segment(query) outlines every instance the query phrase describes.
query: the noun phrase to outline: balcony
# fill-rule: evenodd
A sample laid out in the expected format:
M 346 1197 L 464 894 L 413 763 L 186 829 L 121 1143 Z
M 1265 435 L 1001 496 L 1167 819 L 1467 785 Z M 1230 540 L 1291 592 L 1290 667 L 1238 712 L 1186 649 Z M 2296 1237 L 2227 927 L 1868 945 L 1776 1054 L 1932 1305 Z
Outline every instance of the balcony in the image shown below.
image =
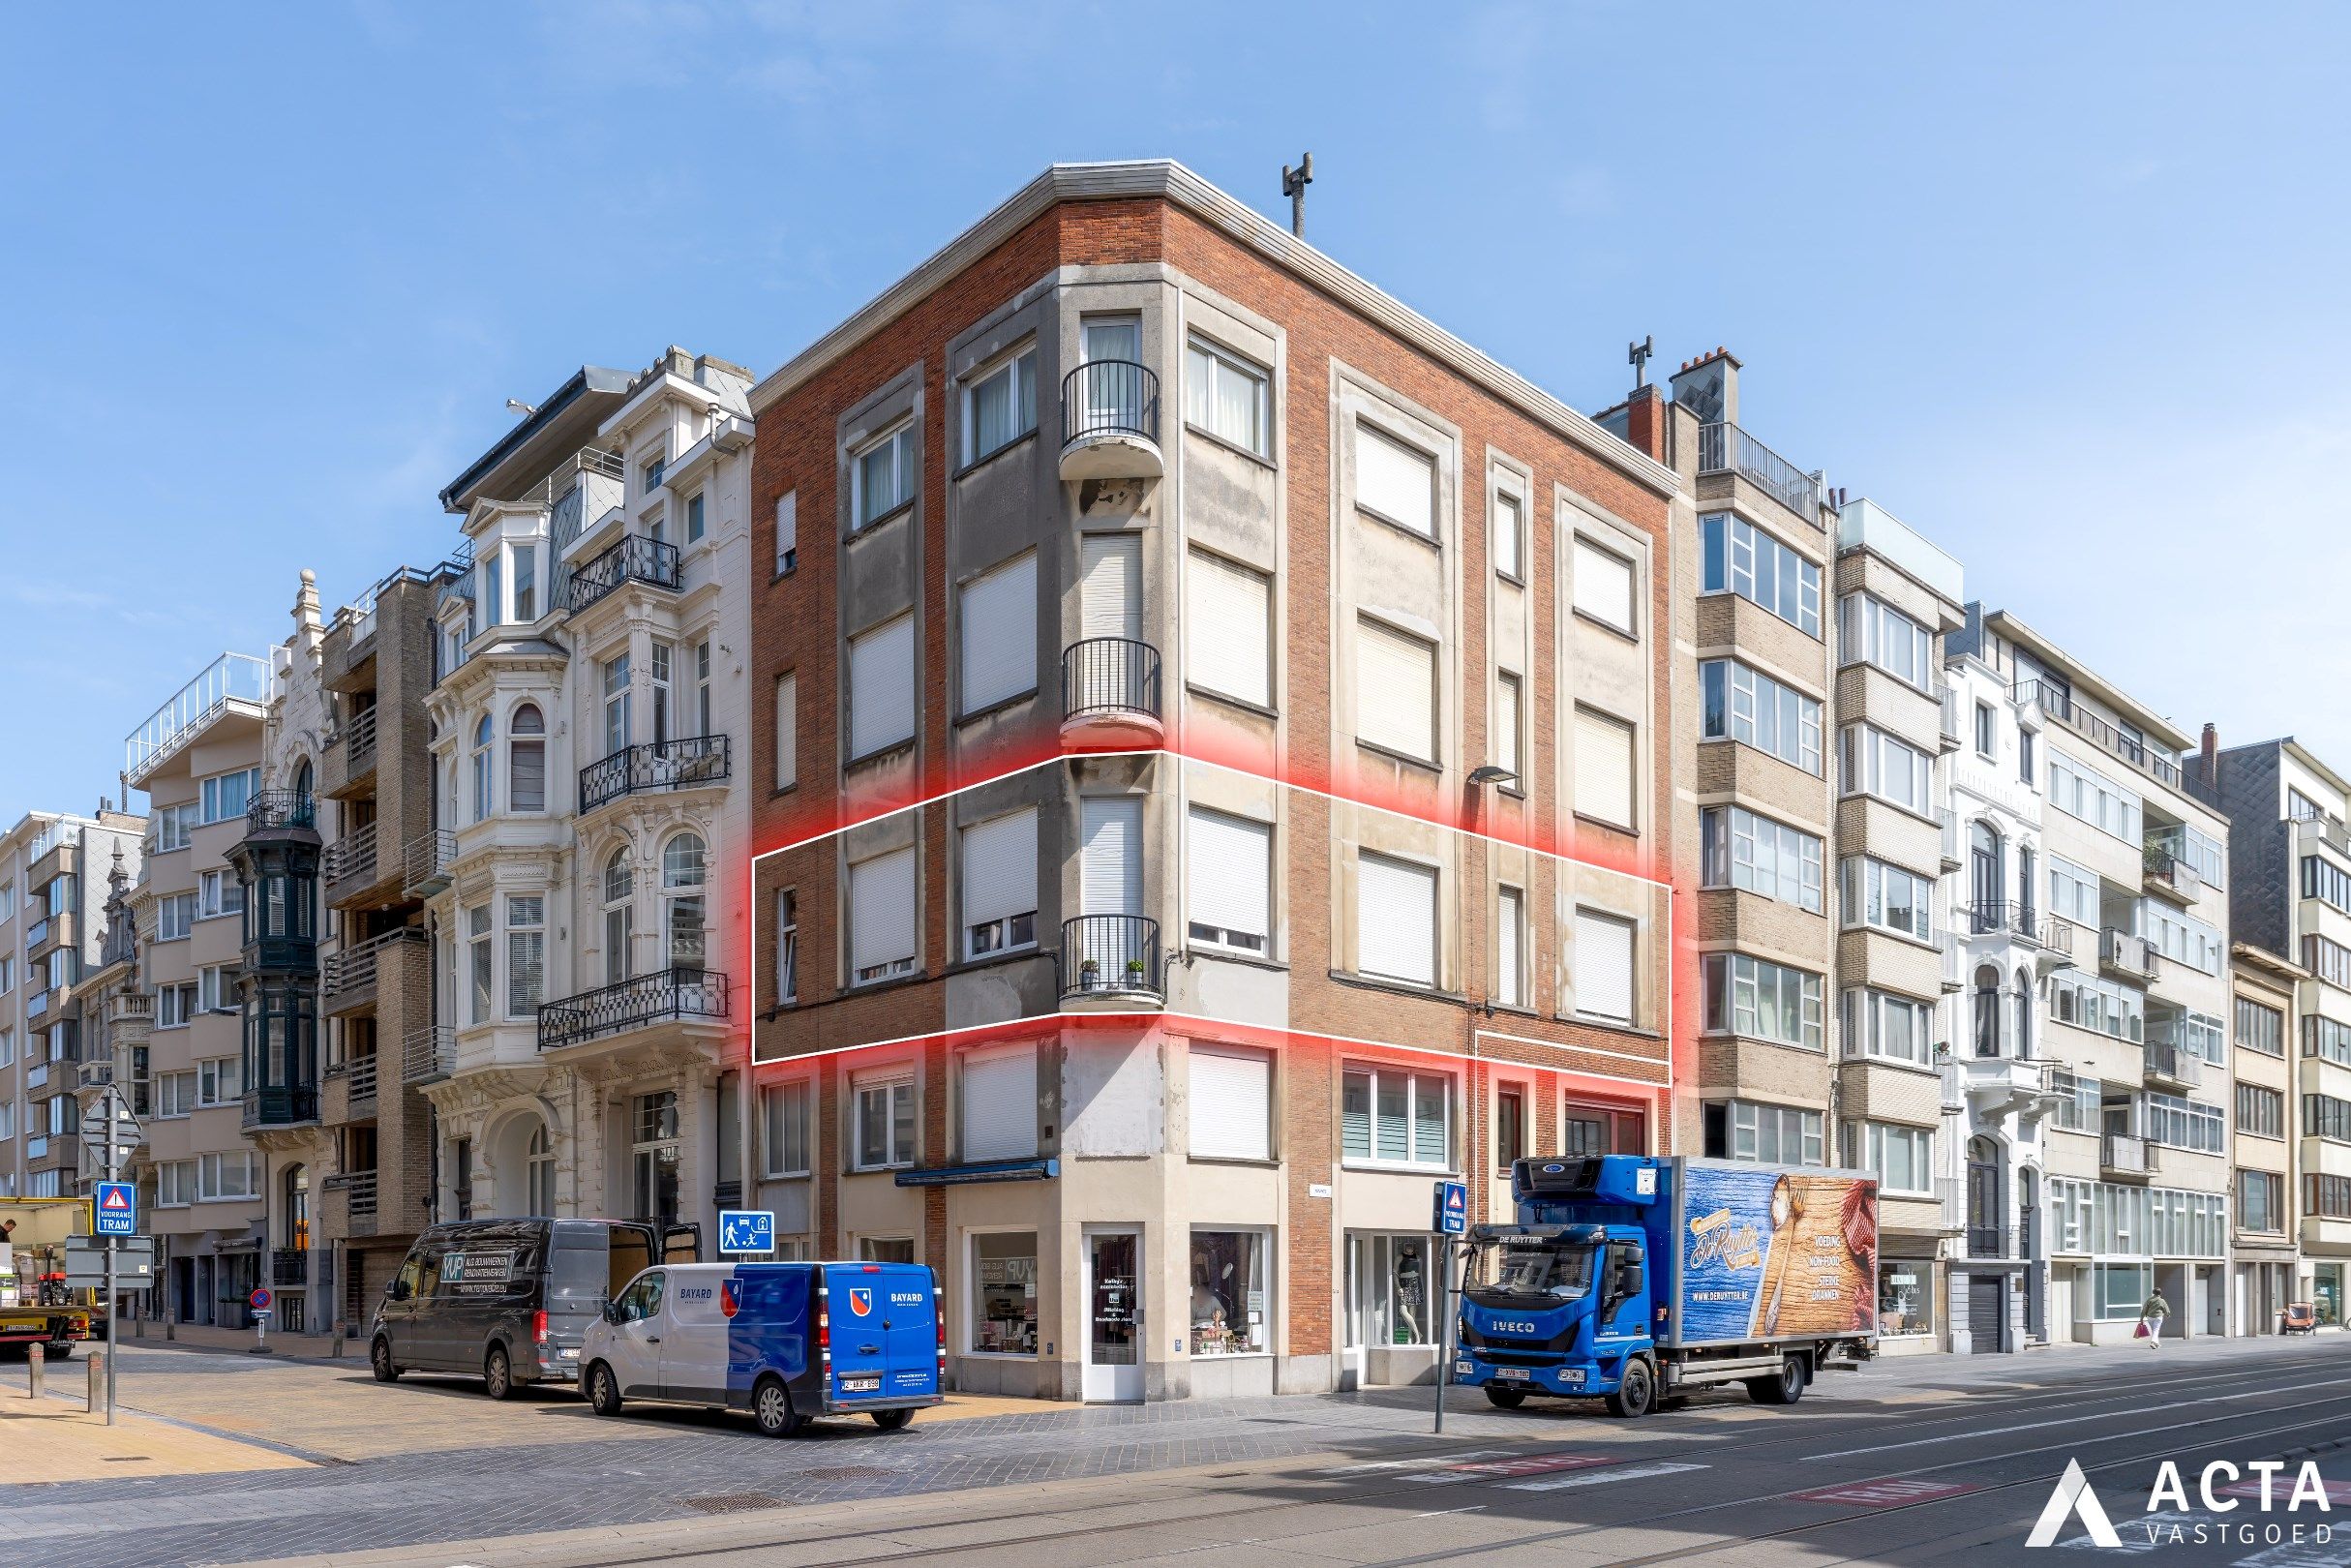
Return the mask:
M 2152 838 L 2144 845 L 2144 891 L 2181 905 L 2192 905 L 2202 894 L 2204 884 L 2202 876 L 2162 842 Z
M 2169 1041 L 2151 1040 L 2144 1045 L 2144 1077 L 2151 1082 L 2161 1082 L 2183 1090 L 2192 1090 L 2200 1087 L 2202 1063 L 2199 1058 Z
M 1946 754 L 1957 750 L 1965 739 L 1965 727 L 1961 711 L 1961 704 L 1959 692 L 1947 682 L 1938 681 L 1936 687 L 1941 712 L 1940 749 Z
M 276 1287 L 302 1288 L 308 1284 L 308 1250 L 299 1248 L 278 1248 L 271 1251 L 269 1282 Z
M 133 789 L 144 789 L 152 771 L 233 705 L 244 705 L 256 719 L 261 717 L 269 696 L 271 680 L 268 661 L 255 655 L 224 653 L 201 671 L 126 739 L 125 770 Z
M 1995 1054 L 1960 1058 L 1967 1097 L 1986 1119 L 2013 1115 L 2028 1121 L 2040 1119 L 2073 1095 L 2070 1078 L 2060 1087 L 2057 1063 L 2025 1057 Z
M 2137 982 L 2151 980 L 2158 975 L 2158 954 L 2144 938 L 2111 927 L 2102 930 L 2099 954 L 2101 968 Z
M 2069 922 L 2038 912 L 2033 905 L 2015 901 L 1971 904 L 1964 908 L 1964 928 L 1974 935 L 2005 935 L 2020 943 L 2041 949 L 2064 950 L 2068 945 Z
M 1964 864 L 1960 828 L 1956 812 L 1947 806 L 1939 810 L 1939 819 L 1941 829 L 1941 857 L 1942 868 L 1946 871 L 1961 869 Z
M 373 993 L 381 965 L 389 952 L 403 942 L 424 942 L 424 933 L 416 927 L 402 926 L 389 929 L 326 957 L 322 966 L 322 992 L 329 1003 L 346 1010 L 358 1005 L 364 995 Z
M 1063 740 L 1090 748 L 1110 749 L 1159 745 L 1164 735 L 1161 719 L 1161 662 L 1158 650 L 1147 643 L 1122 638 L 1089 638 L 1067 647 L 1062 657 Z
M 730 738 L 718 734 L 634 745 L 583 768 L 579 775 L 580 812 L 585 813 L 624 796 L 649 791 L 692 788 L 723 782 L 731 775 Z
M 402 1065 L 402 1081 L 413 1085 L 439 1081 L 453 1074 L 456 1056 L 454 1031 L 446 1026 L 436 1025 L 410 1030 L 403 1039 Z
M 538 1046 L 541 1051 L 588 1042 L 671 1020 L 701 1018 L 723 1019 L 729 1015 L 729 978 L 721 972 L 673 967 L 540 1006 L 538 1017 Z
M 86 1090 L 110 1086 L 114 1080 L 114 1064 L 111 1059 L 95 1059 L 82 1062 L 78 1067 L 78 1088 Z
M 1964 1110 L 1966 1102 L 1966 1076 L 1964 1068 L 1944 1052 L 1939 1051 L 1937 1070 L 1940 1086 L 1940 1108 L 1948 1111 Z
M 2124 1133 L 2104 1132 L 2100 1140 L 2100 1170 L 2103 1175 L 2146 1180 L 2152 1172 L 2147 1143 L 2141 1138 Z
M 680 555 L 677 547 L 645 535 L 628 535 L 572 570 L 569 580 L 570 606 L 576 615 L 632 581 L 676 592 L 681 586 Z
M 2351 859 L 2351 827 L 2339 820 L 2326 816 L 2300 815 L 2292 818 L 2298 839 L 2306 843 L 2312 840 L 2321 842 L 2341 856 Z
M 316 1083 L 267 1086 L 248 1090 L 243 1099 L 242 1125 L 247 1129 L 282 1128 L 314 1124 L 318 1121 L 318 1092 Z
M 455 858 L 455 834 L 447 829 L 435 829 L 418 835 L 407 843 L 404 851 L 404 891 L 407 896 L 416 898 L 427 897 L 445 890 L 451 881 L 450 867 Z
M 316 809 L 314 797 L 308 793 L 292 791 L 261 791 L 251 799 L 246 815 L 246 835 L 249 839 L 258 833 L 316 829 Z
M 378 1065 L 377 1057 L 372 1054 L 353 1058 L 347 1064 L 346 1076 L 348 1101 L 354 1108 L 364 1103 L 372 1103 L 377 1096 Z
M 1099 360 L 1077 366 L 1065 378 L 1062 391 L 1063 445 L 1058 472 L 1064 481 L 1101 479 L 1156 479 L 1163 476 L 1164 463 L 1160 444 L 1160 392 L 1157 375 L 1146 366 L 1124 360 Z
M 1699 434 L 1699 473 L 1733 472 L 1752 482 L 1810 525 L 1821 527 L 1818 481 L 1734 425 L 1726 422 L 1702 425 Z
M 28 1020 L 45 1015 L 48 1008 L 50 999 L 50 992 L 45 989 L 29 998 L 25 1005 L 25 1014 Z
M 2019 683 L 2012 693 L 2018 702 L 2038 704 L 2043 712 L 2150 777 L 2175 791 L 2183 788 L 2183 774 L 2177 762 L 2142 739 L 2122 732 L 2117 726 L 2081 707 L 2065 688 L 2033 679 Z
M 347 1173 L 328 1180 L 330 1185 L 340 1185 L 346 1194 L 347 1213 L 354 1218 L 373 1218 L 377 1212 L 378 1175 L 373 1169 Z
M 1064 921 L 1057 965 L 1063 1007 L 1105 1010 L 1157 1010 L 1164 1005 L 1162 957 L 1158 921 L 1146 917 L 1127 915 L 1085 915 Z
M 328 889 L 327 902 L 331 903 L 371 887 L 378 880 L 377 823 L 371 822 L 347 831 L 322 857 L 321 872 Z
M 345 729 L 343 743 L 347 779 L 359 779 L 373 770 L 377 739 L 377 708 L 371 707 L 351 716 Z

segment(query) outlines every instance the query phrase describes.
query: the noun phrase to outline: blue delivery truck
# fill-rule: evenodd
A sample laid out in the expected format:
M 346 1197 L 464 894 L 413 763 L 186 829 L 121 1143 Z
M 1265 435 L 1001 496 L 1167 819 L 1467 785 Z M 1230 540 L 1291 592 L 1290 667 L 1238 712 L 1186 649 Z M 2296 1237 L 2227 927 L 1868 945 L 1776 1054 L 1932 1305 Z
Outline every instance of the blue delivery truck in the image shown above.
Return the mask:
M 1877 1188 L 1867 1173 L 1677 1157 L 1608 1156 L 1517 1161 L 1511 1176 L 1518 1222 L 1471 1227 L 1452 1380 L 1481 1387 L 1494 1405 L 1514 1409 L 1533 1396 L 1601 1398 L 1617 1417 L 1645 1416 L 1662 1398 L 1697 1386 L 1741 1381 L 1759 1403 L 1793 1404 L 1821 1367 L 1855 1364 L 1876 1354 Z

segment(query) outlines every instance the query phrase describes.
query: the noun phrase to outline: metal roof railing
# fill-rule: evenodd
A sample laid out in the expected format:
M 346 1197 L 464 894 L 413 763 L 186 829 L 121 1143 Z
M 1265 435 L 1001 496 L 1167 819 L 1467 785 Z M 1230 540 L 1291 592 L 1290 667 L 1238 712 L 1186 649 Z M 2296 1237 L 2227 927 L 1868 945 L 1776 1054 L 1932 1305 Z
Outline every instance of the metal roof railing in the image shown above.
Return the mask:
M 266 658 L 226 651 L 200 672 L 126 739 L 126 770 L 136 781 L 180 747 L 232 701 L 265 706 L 270 691 L 270 668 Z

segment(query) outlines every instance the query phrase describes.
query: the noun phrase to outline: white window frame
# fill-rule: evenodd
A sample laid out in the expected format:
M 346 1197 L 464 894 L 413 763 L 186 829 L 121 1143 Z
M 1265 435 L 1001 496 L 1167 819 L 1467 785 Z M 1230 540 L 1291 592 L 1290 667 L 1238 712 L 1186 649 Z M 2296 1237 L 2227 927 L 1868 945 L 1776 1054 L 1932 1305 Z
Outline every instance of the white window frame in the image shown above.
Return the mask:
M 1818 777 L 1824 773 L 1823 704 L 1813 697 L 1737 659 L 1720 658 L 1701 662 L 1701 739 L 1708 741 L 1728 740 L 1752 747 Z M 1720 730 L 1708 731 L 1709 686 L 1720 686 Z
M 1701 809 L 1702 888 L 1737 889 L 1817 914 L 1824 912 L 1824 843 L 1820 836 L 1735 804 L 1725 803 Z
M 853 1079 L 850 1100 L 852 1169 L 859 1172 L 907 1168 L 915 1163 L 920 1139 L 919 1104 L 914 1069 L 910 1066 L 900 1070 L 878 1071 Z M 884 1123 L 884 1148 L 879 1151 L 869 1150 L 864 1141 L 864 1106 L 867 1096 L 877 1094 L 888 1097 Z M 898 1113 L 901 1097 L 910 1109 L 905 1124 L 910 1144 L 902 1148 L 897 1145 L 901 1122 Z
M 1432 864 L 1359 848 L 1357 872 L 1356 972 L 1368 979 L 1427 990 L 1438 990 L 1443 975 L 1443 950 L 1440 909 L 1443 893 L 1441 869 Z M 1374 967 L 1367 951 L 1371 914 L 1379 901 L 1373 897 L 1365 870 L 1373 866 L 1398 874 L 1427 881 L 1429 975 L 1425 976 L 1398 974 Z M 1400 895 L 1405 890 L 1400 882 L 1395 887 Z
M 1346 1154 L 1342 1129 L 1341 1160 L 1344 1168 L 1435 1172 L 1455 1169 L 1455 1141 L 1461 1082 L 1459 1075 L 1443 1070 L 1351 1058 L 1341 1065 L 1342 1108 L 1346 1079 L 1360 1075 L 1369 1078 L 1368 1109 L 1370 1155 L 1361 1156 Z M 1402 1156 L 1391 1156 L 1381 1149 L 1379 1105 L 1382 1075 L 1403 1078 L 1405 1086 L 1404 1137 L 1406 1148 Z M 1417 1156 L 1420 1097 L 1430 1083 L 1441 1084 L 1444 1103 L 1443 1153 L 1433 1161 Z
M 1442 470 L 1439 455 L 1380 425 L 1359 417 L 1353 424 L 1353 505 L 1361 513 L 1432 544 L 1440 540 L 1443 527 L 1439 513 Z M 1366 498 L 1367 450 L 1380 454 L 1379 463 L 1426 464 L 1428 471 L 1425 520 L 1421 521 L 1394 512 Z
M 1573 538 L 1571 603 L 1572 611 L 1629 637 L 1639 637 L 1641 570 L 1637 560 L 1621 549 L 1580 531 Z M 1620 567 L 1624 577 L 1621 618 L 1613 606 L 1600 603 L 1596 584 L 1590 583 L 1595 573 L 1612 573 Z M 1613 574 L 1610 579 L 1612 597 L 1614 584 Z M 1587 586 L 1595 590 L 1587 599 Z
M 852 535 L 861 533 L 912 508 L 919 490 L 919 458 L 915 421 L 909 416 L 852 450 L 849 461 L 852 502 Z M 890 465 L 894 489 L 886 505 L 874 510 L 866 494 L 865 460 L 886 448 L 892 453 Z
M 1842 999 L 1841 1055 L 1848 1059 L 1870 1059 L 1922 1068 L 1932 1067 L 1934 1058 L 1935 1004 L 1866 987 L 1847 988 Z M 1911 1048 L 1907 1054 L 1891 1044 L 1887 1024 L 1894 1017 L 1909 1018 Z
M 1187 426 L 1268 463 L 1273 461 L 1271 441 L 1272 420 L 1271 375 L 1264 367 L 1196 334 L 1188 339 L 1184 414 Z M 1220 428 L 1217 416 L 1222 403 L 1217 392 L 1225 375 L 1238 376 L 1251 384 L 1252 430 L 1237 433 Z
M 759 1090 L 760 1158 L 763 1181 L 803 1178 L 811 1175 L 814 1115 L 817 1099 L 813 1078 L 788 1078 L 762 1085 Z M 789 1118 L 797 1118 L 797 1130 L 779 1136 L 779 1126 Z M 797 1161 L 785 1157 L 793 1153 L 797 1143 Z
M 1033 435 L 1038 427 L 1038 400 L 1036 388 L 1036 347 L 1033 342 L 1012 353 L 1007 354 L 965 376 L 960 386 L 960 467 L 968 467 L 980 464 Z M 978 404 L 980 393 L 998 380 L 1009 380 L 1012 425 L 1002 438 L 985 448 L 979 447 Z

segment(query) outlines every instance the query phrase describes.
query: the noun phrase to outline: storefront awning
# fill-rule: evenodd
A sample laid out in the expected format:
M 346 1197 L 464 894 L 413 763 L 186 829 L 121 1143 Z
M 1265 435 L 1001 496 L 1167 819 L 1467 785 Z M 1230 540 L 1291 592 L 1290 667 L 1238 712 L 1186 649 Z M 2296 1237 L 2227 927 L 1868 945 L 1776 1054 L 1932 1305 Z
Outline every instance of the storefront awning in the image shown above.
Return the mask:
M 898 1187 L 925 1187 L 1053 1179 L 1058 1175 L 1058 1161 L 1054 1159 L 1034 1159 L 900 1170 L 895 1173 L 894 1182 Z

